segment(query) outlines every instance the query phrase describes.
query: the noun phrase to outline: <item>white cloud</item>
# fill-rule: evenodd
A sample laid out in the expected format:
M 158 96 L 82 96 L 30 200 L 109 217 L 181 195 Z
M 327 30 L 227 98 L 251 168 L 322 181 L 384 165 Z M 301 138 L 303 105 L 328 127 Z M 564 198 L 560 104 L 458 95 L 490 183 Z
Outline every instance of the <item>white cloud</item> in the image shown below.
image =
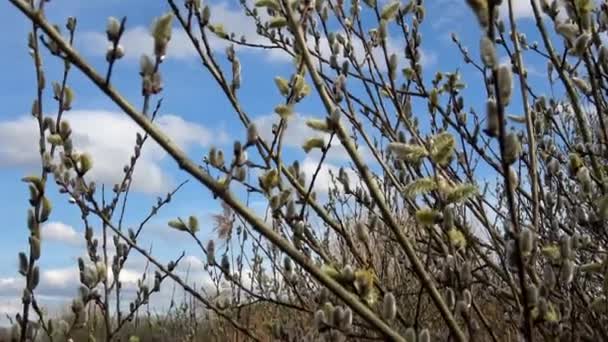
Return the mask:
M 270 42 L 265 38 L 257 34 L 257 30 L 254 22 L 252 18 L 246 16 L 244 10 L 239 6 L 229 6 L 227 0 L 216 4 L 210 5 L 213 23 L 222 23 L 228 32 L 234 32 L 237 39 L 243 35 L 248 43 L 268 45 Z M 265 53 L 266 57 L 272 60 L 278 61 L 289 62 L 293 59 L 285 51 L 278 49 L 263 50 L 258 48 L 241 48 L 245 51 L 256 51 Z M 395 53 L 404 59 L 402 44 L 399 37 L 388 37 L 387 42 L 387 49 L 389 54 Z M 365 49 L 361 40 L 355 38 L 352 42 L 356 61 L 362 61 L 365 56 Z M 385 72 L 387 68 L 384 60 L 383 53 L 381 48 L 377 47 L 372 50 L 372 54 L 378 63 L 381 70 Z M 326 37 L 321 37 L 319 44 L 321 55 L 327 59 L 331 56 L 330 48 Z M 421 56 L 421 64 L 424 66 L 430 66 L 436 62 L 436 57 L 428 52 L 422 51 Z M 228 44 L 224 41 L 214 37 L 210 40 L 210 44 L 217 50 L 223 50 Z M 270 18 L 265 11 L 259 11 L 259 15 L 262 22 L 266 21 Z M 311 35 L 308 40 L 309 48 L 314 52 L 314 40 Z M 287 37 L 292 38 L 292 35 L 287 32 L 282 33 Z M 253 5 L 253 1 L 247 1 L 249 5 Z
M 432 14 L 434 20 L 430 21 L 433 29 L 438 32 L 457 32 L 463 26 L 459 24 L 464 20 L 475 20 L 476 25 L 476 20 L 469 6 L 463 0 L 436 0 L 426 4 L 427 8 L 427 12 Z M 512 0 L 515 19 L 532 19 L 534 15 L 530 0 Z M 499 9 L 500 17 L 508 23 L 508 17 L 509 13 L 508 6 L 508 0 L 503 0 Z M 440 16 L 434 14 L 440 11 Z M 534 0 L 538 4 L 538 0 Z M 448 33 L 446 36 L 449 37 Z
M 121 113 L 96 110 L 73 110 L 63 116 L 70 124 L 73 131 L 72 136 L 75 150 L 91 153 L 95 165 L 88 175 L 88 179 L 109 184 L 117 183 L 123 176 L 122 166 L 128 162 L 133 152 L 136 132 L 140 131 L 137 125 L 129 118 Z M 12 120 L 0 121 L 0 167 L 21 166 L 30 166 L 39 164 L 39 156 L 37 150 L 37 127 L 34 119 L 28 116 L 23 116 Z M 151 139 L 146 143 L 134 172 L 133 189 L 146 193 L 157 193 L 167 191 L 171 186 L 171 179 L 161 168 L 160 163 L 167 154 Z M 220 141 L 226 138 L 224 133 L 214 134 L 207 128 L 174 115 L 158 116 L 156 123 L 177 145 L 186 150 L 193 146 L 208 146 L 213 140 Z
M 17 291 L 21 289 L 22 289 L 23 283 L 22 279 L 20 278 L 12 277 L 8 277 L 6 278 L 0 278 L 0 293 L 5 293 Z
M 238 40 L 243 35 L 249 44 L 269 44 L 268 40 L 256 33 L 256 27 L 252 18 L 246 16 L 244 10 L 240 7 L 229 6 L 227 1 L 209 5 L 212 13 L 212 24 L 223 24 L 228 33 L 234 33 Z M 121 40 L 121 44 L 125 50 L 125 59 L 139 59 L 143 53 L 153 55 L 153 40 L 147 27 L 143 26 L 136 26 L 126 29 Z M 198 57 L 198 54 L 186 32 L 179 26 L 174 26 L 171 39 L 168 46 L 167 58 L 185 59 Z M 109 45 L 105 32 L 86 32 L 81 35 L 80 41 L 83 45 L 84 51 L 93 55 L 104 56 Z M 275 49 L 265 50 L 256 48 L 236 47 L 237 50 L 243 50 L 254 51 L 266 54 L 270 59 L 286 61 L 290 60 L 289 55 L 282 51 Z M 208 39 L 211 48 L 216 52 L 223 52 L 230 43 L 209 32 Z M 268 17 L 264 11 L 259 14 L 263 19 Z
M 325 161 L 318 173 L 314 183 L 313 190 L 319 194 L 327 193 L 332 182 L 331 173 L 337 178 L 339 170 L 339 166 Z M 308 187 L 317 169 L 319 163 L 319 159 L 310 157 L 306 157 L 301 164 L 301 168 L 306 175 L 307 187 Z M 348 176 L 351 187 L 355 185 L 358 179 L 358 175 L 350 168 L 344 168 Z M 340 187 L 342 186 L 338 183 L 337 183 Z
M 405 55 L 402 42 L 403 38 L 399 36 L 389 36 L 386 40 L 386 49 L 388 55 L 396 54 L 398 57 L 398 69 L 404 67 L 406 62 Z M 362 40 L 353 36 L 351 42 L 355 61 L 361 65 L 365 60 L 367 52 Z M 381 72 L 385 72 L 388 68 L 386 62 L 384 51 L 380 45 L 376 47 L 370 47 L 372 56 Z M 426 68 L 433 66 L 437 61 L 437 54 L 419 47 L 420 57 L 420 64 Z M 322 57 L 329 61 L 331 54 L 328 38 L 322 36 L 319 40 L 319 52 Z M 310 38 L 308 44 L 310 50 L 315 51 L 314 39 Z M 338 60 L 340 64 L 346 59 L 339 53 Z M 343 34 L 344 30 L 339 32 Z
M 314 191 L 318 193 L 327 193 L 330 185 L 332 184 L 331 180 L 330 171 L 337 176 L 338 171 L 338 167 L 331 165 L 328 163 L 324 163 L 316 177 L 314 186 L 313 187 Z M 303 171 L 306 175 L 307 187 L 308 187 L 317 168 L 319 160 L 315 160 L 310 158 L 306 158 L 301 165 Z
M 138 280 L 140 279 L 143 274 L 143 271 L 139 271 L 134 269 L 127 268 L 123 268 L 119 275 L 119 279 L 121 283 L 123 288 L 132 289 L 136 288 Z M 111 283 L 114 278 L 114 273 L 110 269 L 108 272 L 108 278 Z
M 514 16 L 516 19 L 529 18 L 533 18 L 534 14 L 532 6 L 529 0 L 523 1 L 512 1 L 513 11 Z M 508 1 L 503 1 L 500 7 L 500 15 L 504 17 L 504 18 L 508 18 L 509 12 Z M 540 3 L 539 5 L 538 0 L 534 0 L 538 6 L 540 9 Z
M 76 289 L 79 282 L 79 275 L 77 266 L 75 263 L 74 266 L 61 268 L 50 268 L 46 269 L 42 268 L 40 272 L 40 282 L 36 292 L 43 295 L 51 295 L 56 294 L 71 295 Z M 0 278 L 0 295 L 18 295 L 23 289 L 25 284 L 24 277 L 20 276 L 16 277 L 10 277 Z
M 38 303 L 53 315 L 62 311 L 77 294 L 79 283 L 79 270 L 75 262 L 67 266 L 52 268 L 41 268 L 40 283 L 36 290 Z M 182 259 L 174 273 L 196 289 L 204 288 L 210 294 L 214 294 L 214 284 L 206 271 L 202 260 L 196 256 L 188 255 Z M 7 323 L 5 319 L 6 313 L 12 316 L 21 310 L 20 295 L 25 285 L 23 276 L 0 278 L 0 326 Z M 120 274 L 120 280 L 122 284 L 122 304 L 127 308 L 130 301 L 134 299 L 138 281 L 142 276 L 146 267 L 147 263 L 144 257 L 134 252 Z M 174 282 L 169 278 L 162 283 L 160 293 L 153 294 L 150 300 L 151 310 L 165 311 L 174 295 Z M 153 283 L 155 267 L 150 265 L 147 271 L 146 283 L 151 287 Z M 108 268 L 108 278 L 110 282 L 114 279 L 111 268 Z M 114 301 L 113 295 L 110 302 Z
M 11 296 L 9 297 L 0 297 L 0 325 L 8 325 L 9 322 L 6 316 L 10 316 L 14 318 L 15 314 L 22 311 L 22 303 L 20 298 Z
M 82 240 L 80 235 L 76 232 L 74 228 L 68 225 L 61 222 L 49 222 L 44 225 L 41 230 L 42 235 L 44 239 L 48 241 L 52 241 L 64 243 L 72 245 L 78 245 L 82 244 Z
M 70 267 L 54 269 L 49 269 L 42 272 L 41 281 L 41 286 L 46 287 L 61 289 L 68 287 L 69 285 L 76 286 L 79 282 L 79 273 L 78 269 L 76 265 Z
M 271 45 L 269 40 L 257 34 L 257 29 L 254 21 L 251 17 L 247 17 L 244 11 L 240 5 L 234 6 L 229 6 L 229 1 L 223 1 L 216 4 L 210 4 L 213 24 L 223 24 L 228 33 L 234 33 L 236 38 L 244 37 L 248 43 L 256 44 Z M 265 50 L 257 48 L 239 47 L 237 45 L 236 50 L 255 52 L 264 54 L 270 60 L 287 62 L 291 60 L 290 56 L 282 50 L 278 49 L 271 49 Z M 214 50 L 219 51 L 224 51 L 228 44 L 225 40 L 220 39 L 211 33 L 209 43 Z M 262 21 L 266 21 L 269 17 L 265 11 L 259 11 L 259 15 Z M 254 1 L 247 1 L 251 7 Z
M 180 265 L 180 269 L 185 270 L 191 270 L 196 271 L 196 270 L 200 271 L 201 270 L 205 267 L 205 263 L 198 257 L 192 255 L 188 255 L 183 258 L 179 265 Z
M 246 15 L 241 6 L 229 6 L 229 2 L 224 1 L 209 5 L 212 13 L 212 24 L 223 24 L 228 33 L 234 33 L 236 38 L 244 37 L 248 43 L 268 46 L 272 44 L 268 39 L 258 34 L 254 20 Z M 153 41 L 148 29 L 142 25 L 126 29 L 120 44 L 125 48 L 125 59 L 139 59 L 142 54 L 153 54 Z M 198 58 L 198 54 L 186 32 L 179 26 L 174 26 L 167 52 L 167 58 L 183 59 Z M 99 32 L 84 32 L 80 39 L 85 52 L 99 56 L 105 56 L 108 43 L 105 33 Z M 287 53 L 279 48 L 267 49 L 240 46 L 236 45 L 234 49 L 238 51 L 260 53 L 271 61 L 282 62 L 290 62 L 293 58 Z M 405 57 L 400 38 L 396 37 L 387 37 L 387 50 L 389 54 L 396 53 L 402 63 Z M 211 49 L 222 54 L 230 43 L 209 32 L 208 39 Z M 352 42 L 356 61 L 362 62 L 365 57 L 365 49 L 361 40 L 353 38 Z M 372 53 L 381 71 L 386 71 L 387 67 L 381 46 L 372 49 Z M 436 63 L 437 55 L 428 51 L 421 49 L 421 63 L 424 68 Z M 331 56 L 329 44 L 326 37 L 322 37 L 319 42 L 321 55 L 327 60 Z M 270 19 L 265 11 L 260 11 L 259 15 L 262 21 Z M 310 49 L 314 51 L 314 40 L 311 36 L 308 42 Z M 284 32 L 285 36 L 293 39 L 291 34 Z M 253 1 L 248 1 L 251 6 Z
M 80 283 L 79 280 L 80 278 L 77 263 L 73 264 L 75 265 L 62 268 L 55 268 L 44 270 L 42 270 L 40 284 L 39 292 L 44 294 L 50 290 L 75 290 Z M 143 272 L 129 268 L 123 268 L 120 273 L 119 279 L 124 285 L 132 287 L 136 285 L 138 280 L 141 276 Z M 108 278 L 111 283 L 113 277 L 113 272 L 108 268 Z M 0 279 L 0 284 L 3 282 Z
M 142 54 L 152 55 L 154 43 L 148 29 L 142 26 L 137 26 L 126 30 L 121 39 L 121 44 L 125 51 L 125 59 L 139 59 Z M 167 58 L 185 59 L 191 58 L 197 55 L 196 51 L 184 30 L 175 28 L 173 31 L 171 40 L 168 47 Z M 106 34 L 98 32 L 84 32 L 81 37 L 84 51 L 96 55 L 105 55 L 106 50 L 109 45 Z

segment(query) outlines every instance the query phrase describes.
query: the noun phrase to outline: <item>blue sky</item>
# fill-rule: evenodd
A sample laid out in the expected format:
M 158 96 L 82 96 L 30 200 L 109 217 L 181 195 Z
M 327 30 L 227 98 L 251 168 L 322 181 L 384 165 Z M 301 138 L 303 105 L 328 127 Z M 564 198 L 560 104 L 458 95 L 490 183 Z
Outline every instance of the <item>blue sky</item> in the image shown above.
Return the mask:
M 26 217 L 28 190 L 19 179 L 25 175 L 39 172 L 34 121 L 28 114 L 35 93 L 32 61 L 27 52 L 26 40 L 31 24 L 5 0 L 0 6 L 0 44 L 3 48 L 0 71 L 2 81 L 0 121 L 0 187 L 4 193 L 0 202 L 0 215 L 3 219 L 3 237 L 0 243 L 0 293 L 0 316 L 15 311 L 22 283 L 16 267 L 17 253 L 27 248 Z M 230 151 L 234 139 L 244 139 L 244 130 L 232 108 L 194 53 L 184 33 L 176 27 L 169 48 L 168 58 L 161 68 L 165 87 L 159 125 L 187 151 L 192 158 L 199 161 L 212 144 Z M 47 7 L 47 18 L 63 27 L 68 15 L 79 18 L 75 46 L 99 71 L 105 71 L 105 25 L 108 16 L 127 17 L 127 31 L 123 40 L 127 55 L 115 67 L 113 83 L 138 108 L 141 104 L 138 58 L 142 53 L 152 51 L 148 28 L 153 18 L 169 10 L 165 1 L 137 0 L 52 0 Z M 90 151 L 96 159 L 92 177 L 111 189 L 130 155 L 135 138 L 134 124 L 78 71 L 73 68 L 68 83 L 77 92 L 73 109 L 65 117 L 74 127 L 76 148 Z M 426 20 L 423 25 L 423 64 L 428 77 L 439 71 L 454 71 L 458 66 L 469 86 L 464 93 L 469 104 L 481 111 L 480 103 L 485 99 L 481 81 L 471 66 L 464 65 L 450 38 L 451 31 L 457 33 L 476 59 L 478 55 L 479 27 L 464 2 L 457 0 L 428 1 Z M 43 273 L 40 295 L 49 303 L 59 305 L 74 296 L 77 277 L 76 257 L 83 255 L 82 228 L 77 209 L 67 203 L 67 198 L 58 195 L 51 183 L 50 192 L 55 208 L 44 236 L 43 255 L 40 262 Z M 201 185 L 191 180 L 146 229 L 142 243 L 148 247 L 152 242 L 156 254 L 165 261 L 185 250 L 194 266 L 200 266 L 200 255 L 189 240 L 166 227 L 166 221 L 177 216 L 197 215 L 202 221 L 201 235 L 204 241 L 213 228 L 210 215 L 220 209 L 219 205 Z M 291 62 L 285 55 L 241 48 L 237 52 L 243 66 L 243 83 L 239 96 L 246 112 L 257 120 L 262 132 L 268 132 L 278 118 L 271 111 L 280 100 L 272 79 L 278 75 L 290 77 Z M 135 174 L 135 183 L 126 218 L 127 226 L 135 224 L 146 215 L 156 196 L 161 196 L 188 177 L 177 169 L 172 160 L 153 144 L 148 144 Z M 310 131 L 304 127 L 304 117 L 321 117 L 325 114 L 314 96 L 297 107 L 298 117 L 291 125 L 286 141 L 288 158 L 306 158 L 303 164 L 308 172 L 314 168 L 318 155 L 303 156 L 299 145 Z M 240 12 L 238 2 L 233 0 L 214 0 L 209 3 L 212 9 L 212 22 L 221 22 L 228 29 L 254 38 L 253 23 Z M 543 85 L 545 63 L 527 53 L 531 85 Z M 60 80 L 62 63 L 45 53 L 44 63 L 48 83 Z M 524 31 L 531 27 L 530 10 L 525 1 L 517 1 L 517 15 Z M 136 259 L 127 266 L 134 276 L 143 268 L 143 259 Z M 212 40 L 219 60 L 225 61 L 223 42 Z M 344 155 L 338 152 L 329 159 L 333 166 L 343 162 Z M 46 109 L 55 112 L 56 104 L 47 95 Z M 399 40 L 393 40 L 394 49 L 399 49 Z M 514 110 L 520 98 L 517 92 L 514 101 Z M 423 122 L 425 106 L 419 106 Z

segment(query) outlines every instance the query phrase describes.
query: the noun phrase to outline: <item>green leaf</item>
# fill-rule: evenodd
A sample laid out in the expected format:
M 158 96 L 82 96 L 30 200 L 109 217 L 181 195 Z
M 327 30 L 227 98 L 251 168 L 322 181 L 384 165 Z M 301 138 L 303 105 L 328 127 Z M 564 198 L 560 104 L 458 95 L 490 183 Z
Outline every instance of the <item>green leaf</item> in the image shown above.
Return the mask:
M 266 7 L 272 9 L 276 11 L 280 10 L 280 7 L 277 1 L 273 0 L 257 0 L 255 3 L 255 7 Z
M 80 157 L 80 171 L 83 175 L 84 174 L 89 171 L 92 167 L 93 166 L 92 157 L 87 153 L 83 153 Z
M 191 232 L 194 233 L 198 232 L 199 228 L 199 224 L 198 219 L 194 216 L 190 216 L 189 218 L 188 225 Z
M 371 8 L 374 8 L 376 4 L 376 0 L 364 0 L 364 3 Z
M 172 228 L 182 231 L 188 231 L 188 227 L 185 224 L 181 219 L 175 219 L 177 220 L 172 220 L 168 222 L 168 225 Z
M 269 28 L 271 28 L 276 29 L 285 27 L 287 24 L 287 19 L 283 17 L 279 16 L 272 18 L 269 23 Z
M 224 39 L 228 38 L 228 35 L 225 31 L 224 26 L 221 24 L 216 24 L 214 25 L 210 25 L 209 28 L 213 33 L 219 37 Z
M 52 134 L 47 137 L 47 140 L 50 144 L 54 146 L 61 145 L 63 144 L 63 140 L 61 136 L 58 134 Z
M 44 182 L 40 177 L 31 175 L 33 176 L 27 176 L 20 179 L 24 182 L 33 184 L 38 192 L 42 193 L 43 192 L 44 192 L 45 183 Z
M 41 213 L 40 222 L 44 222 L 48 220 L 49 217 L 52 210 L 52 205 L 49 199 L 45 196 L 43 196 L 42 199 L 42 208 Z

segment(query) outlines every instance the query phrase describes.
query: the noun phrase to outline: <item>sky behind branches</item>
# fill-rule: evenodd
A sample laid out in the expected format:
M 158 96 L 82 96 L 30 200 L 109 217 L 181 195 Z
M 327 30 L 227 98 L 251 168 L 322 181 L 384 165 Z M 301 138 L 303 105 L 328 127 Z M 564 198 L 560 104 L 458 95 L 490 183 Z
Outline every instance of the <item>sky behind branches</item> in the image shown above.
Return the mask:
M 28 207 L 28 193 L 26 185 L 18 180 L 24 175 L 40 173 L 36 121 L 28 114 L 35 95 L 35 71 L 25 43 L 32 24 L 6 0 L 0 6 L 0 44 L 3 48 L 0 66 L 2 85 L 0 93 L 0 187 L 4 194 L 0 200 L 3 233 L 0 244 L 0 322 L 5 323 L 5 313 L 13 314 L 19 307 L 23 282 L 17 271 L 17 254 L 27 248 L 26 212 Z M 185 32 L 175 25 L 166 60 L 161 67 L 164 82 L 163 101 L 157 124 L 195 160 L 200 162 L 211 145 L 231 151 L 234 139 L 244 139 L 245 131 L 236 114 L 210 75 L 203 67 Z M 127 17 L 127 28 L 122 40 L 127 55 L 115 65 L 113 81 L 115 87 L 138 108 L 142 105 L 138 57 L 153 50 L 148 28 L 153 19 L 170 9 L 165 1 L 137 0 L 52 0 L 47 7 L 47 18 L 63 27 L 68 16 L 75 16 L 78 20 L 75 47 L 102 74 L 106 69 L 105 55 L 106 47 L 105 27 L 108 16 Z M 132 154 L 137 126 L 74 67 L 67 82 L 76 93 L 73 109 L 64 116 L 73 126 L 75 149 L 90 152 L 95 159 L 90 176 L 109 191 L 122 175 L 122 169 Z M 481 112 L 485 94 L 480 76 L 471 65 L 465 65 L 450 37 L 452 31 L 457 34 L 476 60 L 478 55 L 479 29 L 474 17 L 462 0 L 436 0 L 427 2 L 427 17 L 422 26 L 422 63 L 426 78 L 430 80 L 437 71 L 453 72 L 458 69 L 467 83 L 464 93 L 467 102 Z M 50 307 L 58 308 L 75 296 L 78 283 L 77 257 L 84 255 L 83 227 L 78 210 L 49 182 L 49 195 L 55 206 L 50 221 L 42 227 L 43 247 L 40 263 L 42 275 L 38 292 L 41 300 Z M 212 236 L 212 215 L 220 211 L 220 205 L 203 186 L 191 180 L 145 229 L 140 243 L 165 262 L 185 251 L 186 261 L 194 271 L 191 276 L 203 283 L 203 255 L 196 251 L 194 243 L 178 232 L 167 227 L 165 222 L 178 216 L 196 215 L 201 221 L 201 239 L 206 240 Z M 272 108 L 281 100 L 272 79 L 278 75 L 288 78 L 293 68 L 289 56 L 281 51 L 238 48 L 237 52 L 242 64 L 242 85 L 239 96 L 244 109 L 256 121 L 263 136 L 270 136 L 271 126 L 279 121 Z M 149 140 L 136 167 L 133 187 L 125 217 L 126 227 L 132 227 L 145 217 L 158 196 L 162 196 L 188 178 L 159 146 Z M 303 124 L 308 117 L 324 118 L 324 111 L 313 92 L 312 96 L 297 106 L 297 113 L 290 124 L 285 143 L 287 158 L 300 160 L 305 171 L 311 176 L 319 160 L 320 154 L 303 155 L 300 146 L 304 139 L 314 133 Z M 227 30 L 245 35 L 249 42 L 264 42 L 256 36 L 253 20 L 245 16 L 236 0 L 214 0 L 209 2 L 213 23 L 223 23 Z M 50 83 L 61 79 L 63 62 L 45 52 L 43 61 L 47 80 L 45 114 L 54 116 L 56 105 L 49 94 Z M 336 170 L 348 157 L 339 147 L 333 150 L 317 184 L 317 191 L 322 194 L 330 180 L 327 169 Z M 533 87 L 545 84 L 545 65 L 540 58 L 527 53 L 526 58 L 530 83 Z M 124 283 L 133 288 L 145 265 L 145 259 L 136 256 L 122 273 Z M 533 27 L 528 1 L 516 1 L 515 11 L 523 32 Z M 224 64 L 226 43 L 214 38 L 210 42 L 219 59 Z M 389 48 L 399 53 L 402 46 L 397 37 L 389 39 Z M 519 95 L 516 91 L 512 107 L 520 111 Z M 425 105 L 414 109 L 424 122 Z M 249 204 L 263 214 L 264 208 L 254 200 Z M 529 42 L 539 38 L 531 36 Z

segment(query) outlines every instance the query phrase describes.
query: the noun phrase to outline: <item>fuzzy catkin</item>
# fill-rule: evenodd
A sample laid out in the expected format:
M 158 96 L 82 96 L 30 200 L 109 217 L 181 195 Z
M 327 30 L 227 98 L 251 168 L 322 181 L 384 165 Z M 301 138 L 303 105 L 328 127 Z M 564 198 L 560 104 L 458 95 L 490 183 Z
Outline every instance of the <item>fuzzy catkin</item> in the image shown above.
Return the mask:
M 575 265 L 573 264 L 575 263 L 570 260 L 565 260 L 560 271 L 560 280 L 566 285 L 570 284 L 573 280 L 575 269 Z
M 481 37 L 480 45 L 480 49 L 481 57 L 482 61 L 487 68 L 494 68 L 498 63 L 496 51 L 494 44 L 489 37 L 485 35 Z
M 512 73 L 511 64 L 505 63 L 498 67 L 497 76 L 498 88 L 501 104 L 506 107 L 510 102 L 512 94 L 513 82 L 513 77 Z
M 314 324 L 317 329 L 322 329 L 326 324 L 326 317 L 325 312 L 321 309 L 320 309 L 316 311 L 314 317 Z
M 483 27 L 488 27 L 490 19 L 489 16 L 488 4 L 488 0 L 467 0 L 468 5 L 469 5 L 477 17 L 479 24 Z
M 389 321 L 394 319 L 396 315 L 397 310 L 395 297 L 393 293 L 388 293 L 384 296 L 382 304 L 382 315 L 383 319 Z
M 552 266 L 550 264 L 546 264 L 543 268 L 543 272 L 542 283 L 545 288 L 549 290 L 553 289 L 556 284 L 556 278 L 555 273 Z
M 509 132 L 505 138 L 505 149 L 503 157 L 506 163 L 510 165 L 516 162 L 519 158 L 522 152 L 522 147 L 518 137 L 514 132 Z
M 530 255 L 534 247 L 534 240 L 535 238 L 533 232 L 527 229 L 520 233 L 519 242 L 519 246 L 520 252 L 522 256 L 526 256 Z
M 418 337 L 418 342 L 430 342 L 430 334 L 429 330 L 425 328 L 420 333 Z
M 416 332 L 413 327 L 410 327 L 406 329 L 404 336 L 406 342 L 416 342 L 417 339 Z
M 119 21 L 114 17 L 109 17 L 107 21 L 106 31 L 107 39 L 111 42 L 115 42 L 119 37 L 120 25 L 121 25 Z
M 495 98 L 489 98 L 486 102 L 486 127 L 485 132 L 489 137 L 494 137 L 498 136 L 500 126 L 499 121 L 497 104 Z

